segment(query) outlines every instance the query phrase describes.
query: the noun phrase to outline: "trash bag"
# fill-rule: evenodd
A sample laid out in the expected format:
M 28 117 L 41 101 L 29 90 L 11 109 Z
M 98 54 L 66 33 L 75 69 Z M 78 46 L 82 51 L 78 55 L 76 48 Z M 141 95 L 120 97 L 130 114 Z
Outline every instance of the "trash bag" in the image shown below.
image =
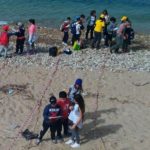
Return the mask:
M 22 132 L 22 136 L 27 140 L 37 139 L 38 138 L 38 134 L 32 132 L 27 129 L 26 130 Z
M 81 50 L 80 49 L 80 44 L 77 40 L 75 43 L 74 41 L 73 49 L 77 51 Z

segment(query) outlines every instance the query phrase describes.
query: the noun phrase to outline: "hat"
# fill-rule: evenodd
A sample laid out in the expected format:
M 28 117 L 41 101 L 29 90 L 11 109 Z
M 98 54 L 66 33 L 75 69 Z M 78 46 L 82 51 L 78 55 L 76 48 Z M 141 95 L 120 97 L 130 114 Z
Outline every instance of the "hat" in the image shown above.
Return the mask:
M 105 17 L 103 13 L 102 15 L 101 13 L 100 18 L 104 19 Z
M 1 28 L 5 31 L 8 31 L 9 30 L 9 26 L 7 25 L 5 25 Z
M 126 21 L 127 20 L 127 16 L 123 16 L 121 19 L 121 21 Z
M 78 79 L 75 81 L 75 85 L 76 84 L 80 86 L 82 86 L 82 79 Z
M 16 24 L 20 27 L 23 26 L 23 23 L 19 22 Z
M 56 97 L 55 96 L 51 96 L 49 101 L 51 105 L 52 104 L 55 104 L 56 102 Z

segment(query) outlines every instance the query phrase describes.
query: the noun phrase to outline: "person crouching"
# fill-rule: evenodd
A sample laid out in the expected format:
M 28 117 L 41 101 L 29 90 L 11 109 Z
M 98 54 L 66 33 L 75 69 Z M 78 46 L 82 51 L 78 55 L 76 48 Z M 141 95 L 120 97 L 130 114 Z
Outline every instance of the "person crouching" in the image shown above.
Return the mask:
M 62 118 L 61 114 L 61 110 L 60 106 L 56 103 L 56 97 L 52 96 L 51 95 L 49 102 L 51 103 L 47 105 L 44 110 L 43 115 L 44 119 L 43 124 L 43 128 L 40 132 L 40 134 L 36 142 L 37 146 L 40 143 L 43 137 L 49 128 L 50 128 L 51 134 L 51 136 L 52 142 L 56 144 L 57 143 L 57 139 L 58 137 L 58 139 L 62 139 L 61 130 L 61 116 Z M 56 138 L 56 133 L 57 131 L 57 138 Z

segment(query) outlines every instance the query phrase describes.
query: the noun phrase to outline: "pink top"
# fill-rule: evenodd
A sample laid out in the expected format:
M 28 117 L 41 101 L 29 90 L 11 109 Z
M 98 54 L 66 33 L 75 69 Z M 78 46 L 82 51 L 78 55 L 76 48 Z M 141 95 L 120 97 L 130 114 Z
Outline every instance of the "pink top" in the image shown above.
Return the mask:
M 36 25 L 32 24 L 28 27 L 28 31 L 30 35 L 35 33 L 36 31 Z

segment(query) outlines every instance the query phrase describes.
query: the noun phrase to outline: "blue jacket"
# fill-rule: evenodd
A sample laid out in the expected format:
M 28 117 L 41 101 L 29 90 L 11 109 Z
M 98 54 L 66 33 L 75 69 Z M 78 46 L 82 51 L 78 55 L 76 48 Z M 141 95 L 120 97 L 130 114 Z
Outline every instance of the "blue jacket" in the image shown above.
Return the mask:
M 58 120 L 58 119 L 62 119 L 59 117 L 63 116 L 61 114 L 61 110 L 60 106 L 56 104 L 57 105 L 53 106 L 50 104 L 48 104 L 44 109 L 43 116 L 45 121 L 48 122 L 54 122 Z M 52 117 L 51 119 L 49 118 Z

